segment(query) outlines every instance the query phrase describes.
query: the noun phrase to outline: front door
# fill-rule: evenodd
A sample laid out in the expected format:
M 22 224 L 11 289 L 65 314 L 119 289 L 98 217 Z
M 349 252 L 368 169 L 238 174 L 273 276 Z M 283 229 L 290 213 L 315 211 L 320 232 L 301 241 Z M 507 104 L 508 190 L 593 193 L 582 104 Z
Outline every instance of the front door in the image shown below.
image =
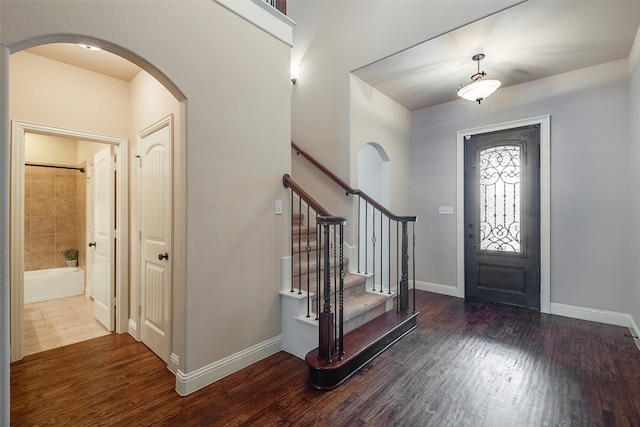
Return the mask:
M 141 258 L 140 273 L 141 277 L 140 302 L 140 340 L 167 363 L 169 356 L 170 302 L 171 292 L 171 147 L 172 131 L 171 116 L 170 116 L 138 134 L 140 175 L 139 183 L 140 205 L 140 253 Z
M 535 125 L 465 137 L 465 298 L 515 305 L 540 310 L 540 190 L 539 167 L 539 126 Z
M 93 213 L 94 217 L 93 250 L 93 286 L 94 312 L 95 318 L 103 324 L 109 331 L 113 331 L 115 327 L 115 284 L 114 280 L 115 224 L 115 183 L 113 147 L 109 146 L 103 149 L 94 155 L 94 189 L 93 193 L 94 201 Z

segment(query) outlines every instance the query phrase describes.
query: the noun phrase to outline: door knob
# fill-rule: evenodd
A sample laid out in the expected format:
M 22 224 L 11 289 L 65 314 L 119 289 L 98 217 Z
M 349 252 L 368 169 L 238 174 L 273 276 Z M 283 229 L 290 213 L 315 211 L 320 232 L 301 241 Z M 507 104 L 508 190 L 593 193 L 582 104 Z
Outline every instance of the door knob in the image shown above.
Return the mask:
M 89 242 L 88 246 L 90 247 L 94 246 L 92 247 L 96 247 L 96 242 Z
M 168 260 L 168 256 L 169 257 L 168 253 L 163 253 L 165 254 L 159 254 L 158 257 L 159 260 L 164 260 L 162 259 Z
M 469 232 L 468 237 L 472 238 L 470 237 L 473 237 L 473 235 L 474 234 L 470 233 Z

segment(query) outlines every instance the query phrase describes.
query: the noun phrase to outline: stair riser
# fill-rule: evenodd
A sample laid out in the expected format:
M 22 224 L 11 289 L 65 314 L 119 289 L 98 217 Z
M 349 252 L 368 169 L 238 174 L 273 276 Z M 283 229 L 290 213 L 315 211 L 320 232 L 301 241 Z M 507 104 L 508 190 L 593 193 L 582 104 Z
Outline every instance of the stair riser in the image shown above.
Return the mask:
M 298 274 L 316 273 L 319 267 L 319 271 L 324 271 L 324 257 L 320 257 L 319 266 L 316 257 L 309 257 L 310 264 L 307 264 L 307 258 L 305 253 L 300 257 L 294 255 L 293 262 L 293 271 L 294 279 Z M 335 268 L 340 265 L 335 263 L 333 256 L 329 259 L 330 263 L 331 273 L 333 277 L 334 269 Z M 348 268 L 349 262 L 348 258 L 344 258 L 343 263 L 343 268 L 346 274 L 348 272 Z
M 366 290 L 364 277 L 347 274 L 345 277 L 343 295 L 346 297 L 360 293 L 365 292 Z M 300 276 L 295 276 L 293 284 L 295 289 L 298 289 L 300 284 L 303 290 L 307 291 L 307 275 L 304 274 Z M 313 272 L 309 277 L 309 291 L 316 294 L 317 280 L 317 275 Z M 332 275 L 331 280 L 332 280 L 331 287 L 333 292 L 334 286 L 333 282 L 334 278 Z M 320 283 L 321 288 L 323 287 L 324 283 Z M 300 282 L 298 281 L 298 277 L 300 277 Z

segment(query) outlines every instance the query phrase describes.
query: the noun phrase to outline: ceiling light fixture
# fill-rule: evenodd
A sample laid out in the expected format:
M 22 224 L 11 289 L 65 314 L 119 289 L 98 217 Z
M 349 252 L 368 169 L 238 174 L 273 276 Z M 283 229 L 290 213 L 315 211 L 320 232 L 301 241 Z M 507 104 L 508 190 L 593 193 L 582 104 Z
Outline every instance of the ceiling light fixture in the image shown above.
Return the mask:
M 88 50 L 94 51 L 98 51 L 102 50 L 102 49 L 98 47 L 85 44 L 80 44 L 78 45 Z
M 477 54 L 472 57 L 472 60 L 477 61 L 478 65 L 478 69 L 477 73 L 471 76 L 471 82 L 458 88 L 458 96 L 467 100 L 475 101 L 480 104 L 482 100 L 491 95 L 501 84 L 500 80 L 489 79 L 485 79 L 486 74 L 484 71 L 480 71 L 480 61 L 486 56 L 483 54 Z

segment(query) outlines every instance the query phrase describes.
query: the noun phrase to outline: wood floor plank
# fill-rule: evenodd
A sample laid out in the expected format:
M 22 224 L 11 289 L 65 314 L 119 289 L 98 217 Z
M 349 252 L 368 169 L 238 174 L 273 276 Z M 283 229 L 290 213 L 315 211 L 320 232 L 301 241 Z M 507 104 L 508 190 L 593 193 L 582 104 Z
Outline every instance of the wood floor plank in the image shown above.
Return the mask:
M 625 328 L 542 314 L 524 309 L 474 302 L 417 291 L 418 327 L 338 388 L 327 392 L 313 390 L 307 383 L 308 369 L 303 361 L 283 351 L 183 398 L 174 391 L 175 379 L 160 359 L 128 335 L 111 335 L 28 356 L 11 366 L 11 426 L 63 425 L 82 426 L 365 426 L 640 426 L 640 352 Z

